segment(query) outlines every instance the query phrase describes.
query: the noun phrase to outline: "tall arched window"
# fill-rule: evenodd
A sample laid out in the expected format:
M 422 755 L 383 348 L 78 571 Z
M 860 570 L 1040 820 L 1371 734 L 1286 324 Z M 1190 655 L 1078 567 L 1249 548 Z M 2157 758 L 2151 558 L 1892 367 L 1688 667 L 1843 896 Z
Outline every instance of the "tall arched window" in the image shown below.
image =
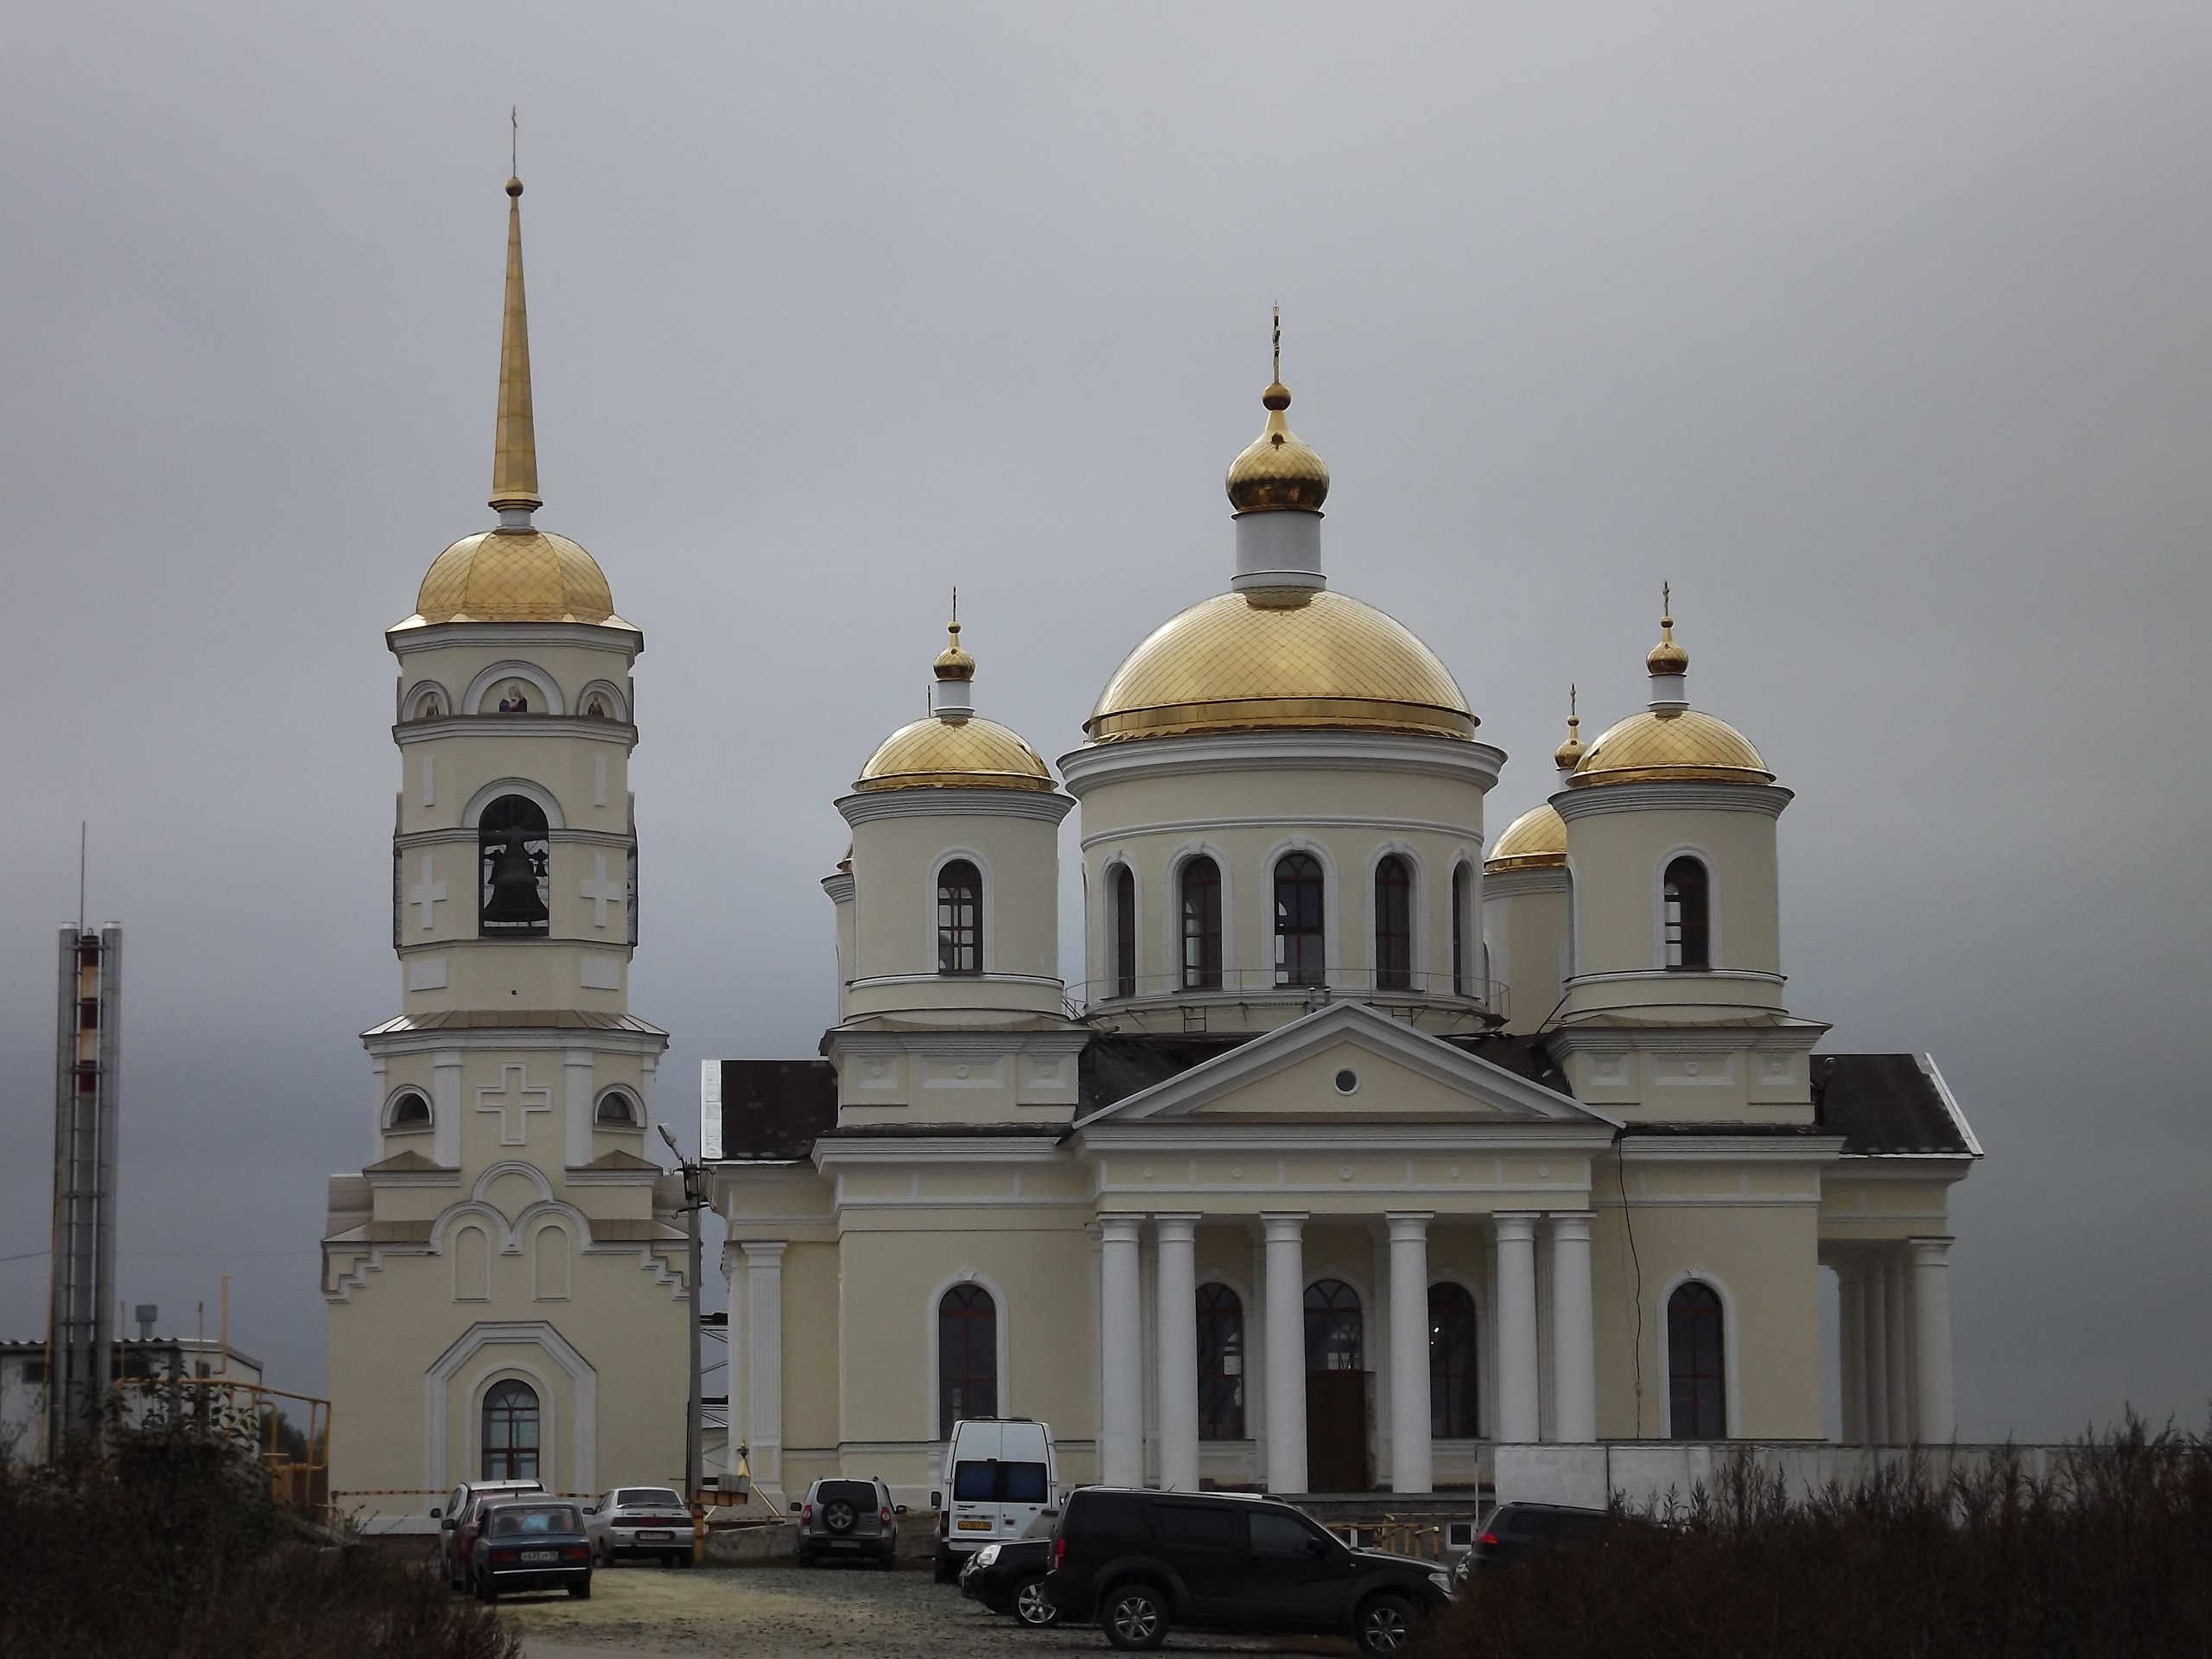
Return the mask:
M 1465 997 L 1473 995 L 1468 946 L 1472 883 L 1470 866 L 1463 862 L 1455 867 L 1452 884 L 1451 956 L 1453 995 Z
M 1220 869 L 1211 857 L 1198 856 L 1185 861 L 1181 871 L 1181 985 L 1185 989 L 1217 989 L 1222 986 L 1222 931 Z
M 1294 852 L 1279 860 L 1274 873 L 1276 984 L 1288 986 L 1319 986 L 1326 983 L 1323 899 L 1324 879 L 1320 863 L 1310 855 Z
M 1707 868 L 1696 857 L 1682 856 L 1671 861 L 1664 874 L 1665 963 L 1669 969 L 1702 970 L 1709 969 L 1709 886 Z
M 963 1417 L 995 1417 L 999 1412 L 996 1347 L 996 1311 L 990 1293 L 974 1284 L 960 1284 L 944 1293 L 938 1307 L 938 1440 L 950 1439 L 952 1424 Z
M 1115 963 L 1115 995 L 1119 997 L 1134 997 L 1137 989 L 1136 914 L 1136 887 L 1133 874 L 1126 865 L 1116 866 L 1112 886 L 1114 911 L 1112 933 Z
M 1670 1437 L 1678 1440 L 1718 1440 L 1727 1436 L 1723 1311 L 1718 1294 L 1708 1286 L 1693 1280 L 1675 1289 L 1668 1304 Z
M 512 795 L 498 798 L 485 809 L 480 820 L 480 938 L 543 937 L 549 931 L 550 893 L 549 824 L 544 810 L 525 796 Z
M 976 974 L 981 972 L 981 920 L 983 882 L 976 866 L 966 860 L 952 860 L 943 866 L 938 874 L 936 906 L 938 971 L 949 974 Z
M 540 1478 L 540 1416 L 538 1399 L 534 1390 L 524 1382 L 510 1379 L 497 1382 L 485 1395 L 482 1411 L 482 1478 L 486 1480 L 516 1480 Z
M 1428 1287 L 1431 1432 L 1435 1438 L 1473 1438 L 1478 1434 L 1476 1308 L 1471 1293 L 1455 1282 L 1440 1281 Z
M 1308 1286 L 1304 1297 L 1306 1363 L 1308 1370 L 1363 1370 L 1363 1321 L 1362 1306 L 1357 1291 L 1339 1280 L 1324 1278 Z
M 1245 1438 L 1243 1315 L 1240 1299 L 1230 1287 L 1211 1282 L 1198 1287 L 1196 1300 L 1198 1351 L 1199 1439 L 1237 1441 Z
M 1379 861 L 1375 874 L 1375 983 L 1378 989 L 1410 989 L 1412 982 L 1411 874 L 1404 860 L 1392 854 Z

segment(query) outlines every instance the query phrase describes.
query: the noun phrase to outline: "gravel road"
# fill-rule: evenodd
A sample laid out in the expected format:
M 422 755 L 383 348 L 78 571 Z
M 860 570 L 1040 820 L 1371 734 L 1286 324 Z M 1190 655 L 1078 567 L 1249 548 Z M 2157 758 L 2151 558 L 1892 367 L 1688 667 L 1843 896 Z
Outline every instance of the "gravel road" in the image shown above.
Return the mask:
M 701 1655 L 743 1656 L 743 1659 L 817 1659 L 823 1654 L 867 1654 L 874 1659 L 964 1659 L 972 1655 L 1106 1654 L 1102 1635 L 1090 1626 L 1033 1634 L 963 1599 L 953 1586 L 934 1585 L 926 1571 L 880 1572 L 850 1568 L 740 1567 L 678 1570 L 633 1566 L 594 1572 L 592 1599 L 577 1602 L 563 1594 L 502 1599 L 501 1617 L 524 1637 L 530 1659 L 693 1659 Z M 1325 1638 L 1229 1637 L 1179 1632 L 1170 1635 L 1168 1651 L 1190 1654 L 1354 1655 L 1350 1643 Z

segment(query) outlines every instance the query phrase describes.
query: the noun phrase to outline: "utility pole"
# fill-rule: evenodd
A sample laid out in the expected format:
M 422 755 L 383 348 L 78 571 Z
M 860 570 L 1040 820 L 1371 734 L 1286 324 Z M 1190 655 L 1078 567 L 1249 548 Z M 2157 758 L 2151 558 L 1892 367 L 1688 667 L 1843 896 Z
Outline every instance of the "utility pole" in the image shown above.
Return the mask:
M 702 1213 L 709 1201 L 707 1173 L 702 1162 L 686 1160 L 664 1123 L 658 1131 L 676 1158 L 683 1179 L 688 1224 L 689 1271 L 688 1388 L 685 1434 L 685 1475 L 687 1503 L 696 1518 L 702 1485 L 701 1335 Z

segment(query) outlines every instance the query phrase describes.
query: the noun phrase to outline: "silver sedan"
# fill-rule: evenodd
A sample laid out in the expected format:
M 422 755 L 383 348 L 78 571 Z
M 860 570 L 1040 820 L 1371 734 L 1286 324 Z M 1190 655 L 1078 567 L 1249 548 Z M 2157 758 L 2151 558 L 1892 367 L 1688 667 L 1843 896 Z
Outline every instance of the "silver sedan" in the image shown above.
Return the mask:
M 586 1527 L 594 1560 L 609 1567 L 624 1556 L 645 1556 L 687 1567 L 693 1563 L 695 1532 L 693 1517 L 680 1495 L 671 1488 L 628 1487 L 612 1490 L 585 1509 Z

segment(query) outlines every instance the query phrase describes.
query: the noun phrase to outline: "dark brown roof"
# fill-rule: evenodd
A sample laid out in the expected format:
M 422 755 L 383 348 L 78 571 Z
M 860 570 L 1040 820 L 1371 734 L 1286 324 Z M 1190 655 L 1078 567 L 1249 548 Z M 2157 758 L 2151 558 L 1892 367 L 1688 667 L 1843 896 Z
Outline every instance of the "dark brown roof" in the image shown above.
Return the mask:
M 721 1160 L 728 1161 L 790 1162 L 806 1159 L 817 1138 L 836 1128 L 838 1092 L 836 1071 L 826 1059 L 724 1060 L 721 1062 Z
M 1820 1055 L 1812 1059 L 1815 1120 L 1830 1133 L 1844 1136 L 1846 1156 L 1910 1154 L 1978 1156 L 1966 1128 L 1947 1103 L 1929 1064 L 1923 1057 L 1909 1053 Z

